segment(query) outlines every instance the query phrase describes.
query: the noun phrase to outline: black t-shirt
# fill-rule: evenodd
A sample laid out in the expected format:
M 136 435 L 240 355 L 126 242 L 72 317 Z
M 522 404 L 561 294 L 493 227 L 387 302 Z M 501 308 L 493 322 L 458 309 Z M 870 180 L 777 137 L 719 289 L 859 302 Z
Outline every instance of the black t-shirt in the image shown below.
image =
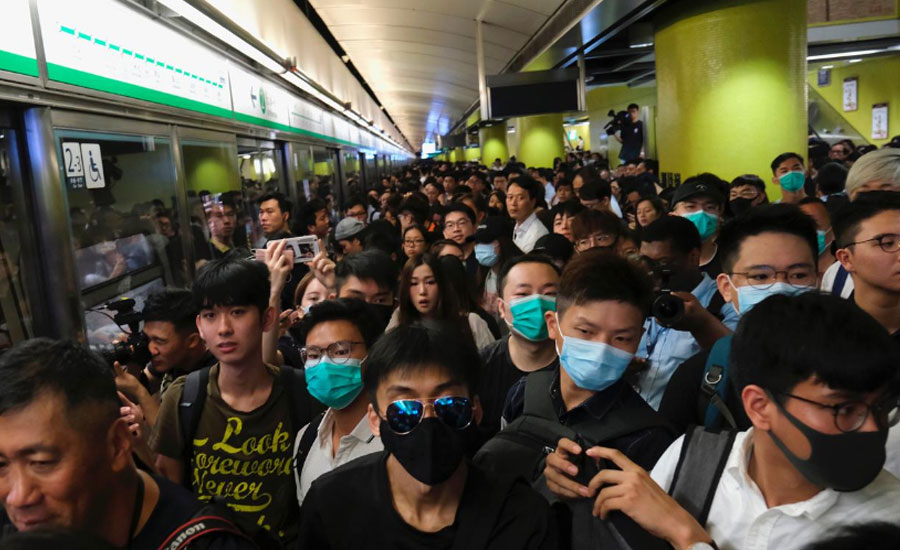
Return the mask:
M 723 270 L 720 257 L 717 249 L 712 259 L 706 264 L 700 267 L 701 271 L 705 273 L 715 280 L 717 276 L 723 272 Z
M 356 550 L 362 548 L 373 548 L 397 550 L 451 549 L 457 537 L 472 537 L 474 533 L 489 533 L 486 544 L 467 545 L 471 550 L 488 549 L 504 550 L 547 549 L 556 548 L 556 530 L 547 501 L 519 479 L 511 485 L 487 476 L 480 468 L 471 464 L 454 523 L 435 533 L 421 532 L 406 523 L 392 505 L 393 500 L 387 475 L 386 460 L 389 454 L 385 452 L 364 456 L 322 476 L 313 483 L 303 502 L 298 548 L 322 550 Z M 498 498 L 502 499 L 502 506 L 492 511 L 485 503 Z
M 186 489 L 158 476 L 152 476 L 159 487 L 159 499 L 148 520 L 128 546 L 129 550 L 156 550 L 177 530 L 195 516 L 202 506 Z M 198 542 L 198 547 L 220 550 L 250 550 L 256 548 L 248 539 L 232 534 L 219 532 L 203 536 Z
M 643 123 L 639 119 L 637 122 L 624 125 L 621 131 L 622 145 L 619 156 L 623 160 L 630 160 L 637 159 L 640 155 L 644 140 L 643 131 Z
M 481 372 L 477 394 L 480 399 L 483 411 L 483 418 L 478 430 L 484 437 L 485 441 L 499 432 L 503 407 L 510 388 L 521 378 L 528 374 L 514 366 L 509 353 L 509 334 L 507 336 L 483 348 L 479 351 L 483 368 Z M 546 368 L 555 368 L 558 363 L 558 358 L 552 361 Z
M 708 356 L 707 351 L 702 351 L 684 362 L 675 370 L 665 390 L 658 412 L 669 422 L 679 435 L 685 433 L 690 425 L 704 425 L 706 412 L 710 401 L 700 390 Z M 729 382 L 724 402 L 734 417 L 740 431 L 748 430 L 752 425 L 744 410 L 742 402 L 732 383 Z

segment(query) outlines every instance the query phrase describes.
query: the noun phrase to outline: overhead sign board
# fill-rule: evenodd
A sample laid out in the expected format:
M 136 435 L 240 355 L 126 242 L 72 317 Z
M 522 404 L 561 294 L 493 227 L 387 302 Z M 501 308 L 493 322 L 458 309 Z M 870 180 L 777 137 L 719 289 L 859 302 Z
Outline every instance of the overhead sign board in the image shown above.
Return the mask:
M 0 16 L 0 70 L 38 77 L 38 64 L 36 58 L 33 30 L 28 0 L 2 0 L 2 16 Z

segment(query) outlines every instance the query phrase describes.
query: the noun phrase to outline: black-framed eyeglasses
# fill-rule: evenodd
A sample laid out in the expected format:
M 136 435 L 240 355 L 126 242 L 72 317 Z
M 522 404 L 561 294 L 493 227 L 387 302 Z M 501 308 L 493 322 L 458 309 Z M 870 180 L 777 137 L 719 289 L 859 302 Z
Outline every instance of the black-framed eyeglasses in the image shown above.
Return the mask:
M 301 359 L 306 366 L 316 366 L 325 355 L 337 364 L 345 364 L 351 357 L 352 349 L 354 345 L 361 345 L 365 342 L 351 341 L 337 341 L 324 348 L 316 346 L 308 346 L 300 349 Z
M 811 287 L 816 285 L 818 273 L 812 266 L 800 266 L 792 268 L 788 270 L 777 270 L 769 266 L 759 266 L 743 272 L 732 272 L 728 275 L 740 275 L 746 278 L 749 285 L 754 288 L 762 290 L 770 288 L 777 282 L 779 275 L 784 275 L 784 281 L 788 284 L 794 287 Z
M 467 427 L 472 423 L 474 416 L 472 404 L 468 398 L 456 396 L 446 396 L 430 399 L 412 399 L 398 400 L 389 404 L 385 411 L 385 420 L 391 430 L 399 435 L 409 434 L 424 418 L 426 406 L 431 405 L 436 417 L 449 427 L 456 430 L 461 430 Z
M 900 396 L 894 395 L 884 398 L 871 405 L 862 401 L 849 401 L 833 405 L 826 404 L 785 392 L 774 392 L 778 395 L 791 398 L 831 410 L 834 418 L 834 423 L 838 430 L 845 433 L 856 431 L 862 427 L 870 413 L 874 413 L 876 421 L 882 428 L 888 428 L 897 424 L 900 419 Z
M 879 235 L 869 239 L 854 242 L 846 244 L 841 248 L 844 248 L 858 244 L 876 241 L 882 250 L 887 253 L 893 253 L 900 250 L 900 235 L 887 233 L 885 234 Z

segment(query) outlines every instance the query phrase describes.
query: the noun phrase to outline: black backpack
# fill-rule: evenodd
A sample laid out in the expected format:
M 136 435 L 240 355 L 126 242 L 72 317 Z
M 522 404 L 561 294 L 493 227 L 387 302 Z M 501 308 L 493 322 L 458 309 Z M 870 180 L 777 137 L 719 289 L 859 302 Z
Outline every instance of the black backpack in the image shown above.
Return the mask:
M 664 420 L 638 397 L 642 407 L 613 409 L 602 418 L 572 426 L 560 424 L 549 390 L 556 375 L 556 371 L 539 371 L 527 375 L 525 386 L 524 413 L 481 447 L 474 459 L 477 464 L 498 475 L 523 477 L 550 501 L 556 514 L 560 529 L 561 547 L 581 548 L 604 548 L 619 550 L 663 550 L 671 548 L 666 542 L 650 535 L 624 514 L 612 513 L 607 521 L 596 520 L 591 513 L 594 499 L 580 499 L 565 503 L 557 502 L 544 483 L 534 483 L 541 478 L 546 456 L 554 451 L 560 438 L 565 437 L 577 442 L 585 448 L 606 442 L 637 431 L 653 427 L 668 427 Z M 588 467 L 580 467 L 580 474 L 588 472 Z

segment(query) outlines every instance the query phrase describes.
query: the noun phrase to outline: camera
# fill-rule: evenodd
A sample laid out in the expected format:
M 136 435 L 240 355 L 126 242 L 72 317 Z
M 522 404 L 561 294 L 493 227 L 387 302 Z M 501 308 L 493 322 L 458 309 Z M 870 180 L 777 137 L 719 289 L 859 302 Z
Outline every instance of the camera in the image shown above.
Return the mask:
M 148 339 L 141 329 L 140 324 L 143 318 L 140 312 L 135 311 L 135 300 L 128 298 L 124 298 L 106 303 L 104 308 L 115 313 L 111 318 L 116 324 L 124 329 L 127 325 L 128 329 L 126 333 L 128 337 L 125 341 L 109 344 L 99 344 L 91 345 L 91 350 L 98 354 L 110 365 L 116 362 L 122 365 L 131 364 L 143 366 L 151 359 Z
M 672 294 L 672 290 L 681 290 L 673 285 L 673 280 L 678 279 L 678 272 L 670 265 L 663 262 L 658 262 L 644 256 L 642 260 L 647 267 L 658 289 L 655 294 L 651 307 L 651 314 L 662 326 L 670 327 L 678 323 L 684 317 L 685 309 L 683 300 Z
M 621 111 L 617 112 L 613 110 L 609 110 L 608 115 L 612 119 L 605 124 L 604 129 L 609 136 L 613 135 L 621 130 L 623 126 L 630 123 L 631 119 L 627 111 Z

